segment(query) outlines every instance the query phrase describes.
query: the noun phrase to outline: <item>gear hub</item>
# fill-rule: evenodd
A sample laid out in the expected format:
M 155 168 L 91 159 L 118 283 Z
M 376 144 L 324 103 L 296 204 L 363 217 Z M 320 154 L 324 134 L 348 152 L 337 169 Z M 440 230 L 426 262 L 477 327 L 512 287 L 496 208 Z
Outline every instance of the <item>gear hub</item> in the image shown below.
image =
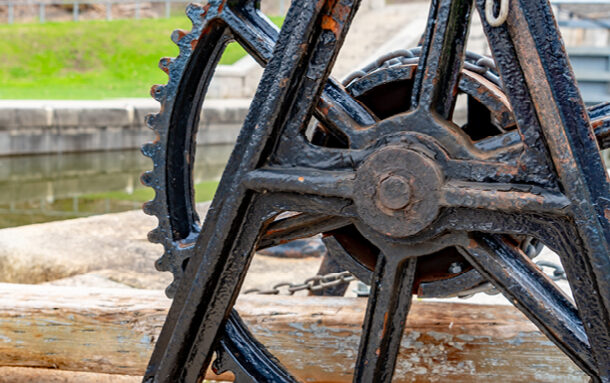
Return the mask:
M 380 233 L 392 237 L 406 237 L 418 233 L 432 222 L 439 213 L 439 196 L 444 177 L 440 168 L 433 159 L 415 148 L 397 145 L 391 145 L 380 149 L 371 154 L 357 170 L 356 189 L 355 198 L 358 212 L 368 225 Z

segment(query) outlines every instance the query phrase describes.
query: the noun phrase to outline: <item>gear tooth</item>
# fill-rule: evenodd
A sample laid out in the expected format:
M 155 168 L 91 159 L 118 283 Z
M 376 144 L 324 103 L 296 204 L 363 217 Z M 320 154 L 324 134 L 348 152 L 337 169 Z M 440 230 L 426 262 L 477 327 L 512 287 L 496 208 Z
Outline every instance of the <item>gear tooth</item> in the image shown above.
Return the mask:
M 155 172 L 151 171 L 146 171 L 141 175 L 140 180 L 141 182 L 144 186 L 153 187 L 156 182 Z
M 165 85 L 153 85 L 150 90 L 150 94 L 152 98 L 159 102 L 161 102 L 165 95 L 165 91 L 166 87 Z
M 161 257 L 156 260 L 154 265 L 156 270 L 161 271 L 168 271 L 167 267 L 165 265 L 165 256 Z
M 179 280 L 175 278 L 169 286 L 165 289 L 165 293 L 168 298 L 174 298 L 175 294 L 177 290 L 178 282 Z
M 168 57 L 164 57 L 160 59 L 158 64 L 159 68 L 169 75 L 170 67 L 174 60 L 173 58 Z
M 145 144 L 141 146 L 141 151 L 144 156 L 152 158 L 155 154 L 156 153 L 158 148 L 157 144 L 153 142 L 150 142 Z
M 171 40 L 177 45 L 178 45 L 180 41 L 184 36 L 188 35 L 189 32 L 182 29 L 177 29 L 173 31 L 171 35 Z
M 147 126 L 154 130 L 155 130 L 156 121 L 159 115 L 158 113 L 154 114 L 149 114 L 145 116 L 145 122 Z
M 158 227 L 148 233 L 148 240 L 152 243 L 163 243 L 163 234 L 160 228 Z
M 155 209 L 156 205 L 155 205 L 154 201 L 149 201 L 144 203 L 143 202 L 142 208 L 143 212 L 148 215 L 154 216 L 155 214 Z
M 205 11 L 205 6 L 204 8 L 201 4 L 193 3 L 189 3 L 186 8 L 185 12 L 188 18 L 195 24 L 199 23 L 201 20 L 201 15 L 206 12 Z

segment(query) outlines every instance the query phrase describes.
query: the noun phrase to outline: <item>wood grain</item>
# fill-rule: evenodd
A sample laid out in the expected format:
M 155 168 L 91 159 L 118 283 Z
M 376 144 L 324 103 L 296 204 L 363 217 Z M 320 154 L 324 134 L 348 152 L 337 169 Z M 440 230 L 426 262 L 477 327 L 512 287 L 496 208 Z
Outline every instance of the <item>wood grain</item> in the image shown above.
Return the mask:
M 101 289 L 30 285 L 0 284 L 0 366 L 39 367 L 76 371 L 138 376 L 142 374 L 170 304 L 161 291 L 129 289 Z M 512 307 L 438 302 L 415 301 L 406 326 L 395 381 L 418 382 L 452 381 L 457 382 L 587 382 L 585 375 L 531 324 L 522 314 Z M 297 297 L 247 295 L 239 298 L 237 308 L 252 331 L 294 374 L 304 381 L 344 382 L 351 381 L 351 369 L 355 360 L 366 300 L 356 298 Z

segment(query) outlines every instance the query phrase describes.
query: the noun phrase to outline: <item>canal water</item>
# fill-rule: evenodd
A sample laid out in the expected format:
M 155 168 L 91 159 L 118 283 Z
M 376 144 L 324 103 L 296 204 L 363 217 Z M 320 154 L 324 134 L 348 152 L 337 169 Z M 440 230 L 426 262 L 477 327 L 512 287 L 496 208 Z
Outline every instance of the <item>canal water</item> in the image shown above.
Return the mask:
M 141 208 L 142 203 L 153 198 L 153 190 L 143 186 L 139 180 L 141 173 L 152 168 L 152 161 L 142 155 L 139 150 L 122 151 L 6 157 L 0 159 L 0 228 L 10 227 L 108 213 L 118 212 Z M 198 146 L 195 164 L 194 176 L 196 187 L 196 199 L 206 200 L 211 198 L 232 150 L 232 145 Z
M 4 228 L 88 216 L 97 214 L 112 213 L 141 208 L 142 203 L 153 198 L 153 190 L 142 185 L 139 180 L 140 176 L 144 171 L 152 169 L 152 161 L 142 155 L 139 150 L 7 157 L 0 157 L 0 228 Z M 211 199 L 232 149 L 233 145 L 198 146 L 195 164 L 194 175 L 197 201 L 203 201 Z M 610 151 L 606 151 L 605 158 L 610 159 Z

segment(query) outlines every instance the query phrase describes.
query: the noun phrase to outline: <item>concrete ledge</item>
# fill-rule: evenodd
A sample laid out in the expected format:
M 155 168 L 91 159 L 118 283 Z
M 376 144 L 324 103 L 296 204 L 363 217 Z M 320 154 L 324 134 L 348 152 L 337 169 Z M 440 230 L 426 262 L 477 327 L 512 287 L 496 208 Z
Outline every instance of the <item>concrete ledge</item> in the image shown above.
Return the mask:
M 207 97 L 214 98 L 252 98 L 257 88 L 259 80 L 263 73 L 263 69 L 251 56 L 247 55 L 232 65 L 219 65 L 215 70 L 214 75 L 208 88 Z
M 147 114 L 159 112 L 159 104 L 151 99 L 125 99 L 127 100 L 90 101 L 0 100 L 0 155 L 16 155 L 126 149 L 138 148 L 144 143 L 153 139 L 153 134 L 145 125 L 144 118 Z M 249 108 L 250 101 L 246 99 L 212 99 L 204 102 L 197 141 L 201 144 L 230 144 L 235 141 Z

